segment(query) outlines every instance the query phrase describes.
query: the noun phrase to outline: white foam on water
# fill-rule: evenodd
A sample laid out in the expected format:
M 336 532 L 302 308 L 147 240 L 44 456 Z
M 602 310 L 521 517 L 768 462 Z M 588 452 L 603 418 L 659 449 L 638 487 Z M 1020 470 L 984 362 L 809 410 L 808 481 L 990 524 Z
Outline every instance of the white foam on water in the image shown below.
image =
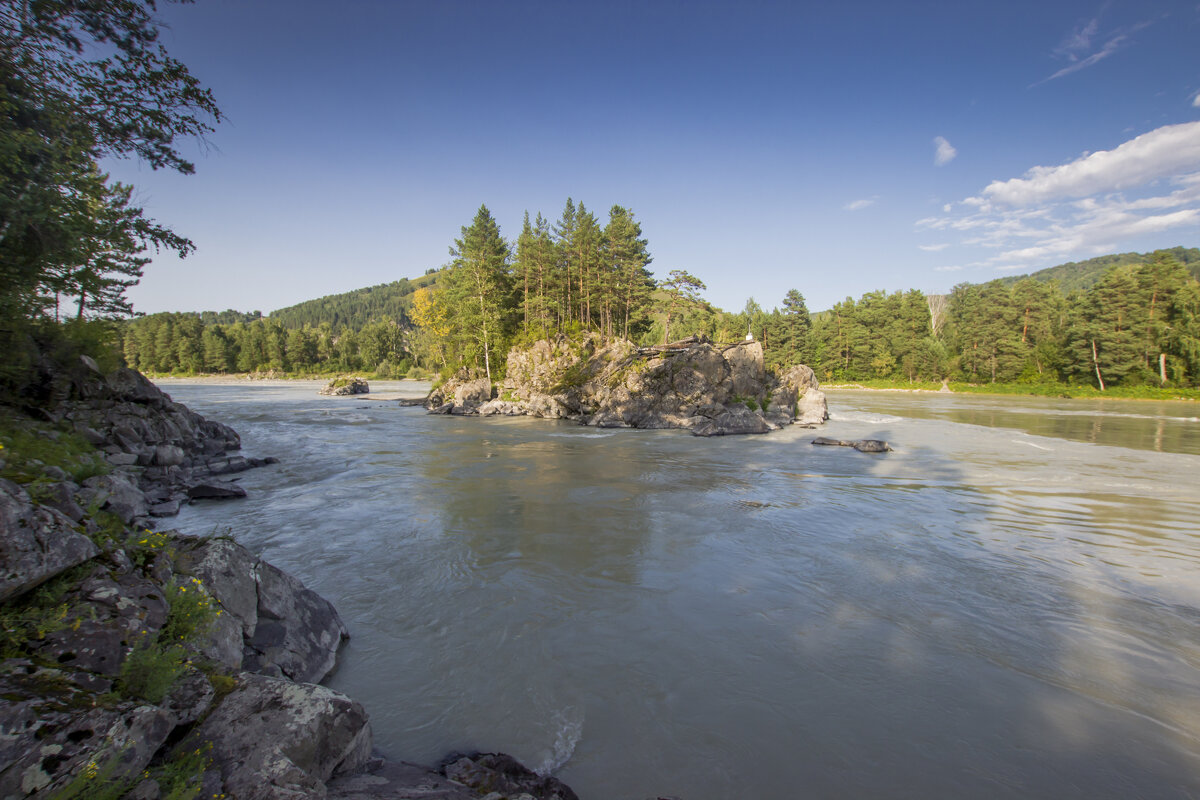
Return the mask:
M 570 707 L 554 712 L 553 718 L 555 733 L 553 745 L 548 749 L 542 751 L 542 761 L 534 768 L 534 772 L 543 777 L 551 775 L 568 762 L 582 736 L 584 717 L 583 712 Z
M 874 414 L 866 412 L 846 411 L 834 412 L 830 411 L 830 420 L 837 421 L 863 422 L 877 424 L 885 423 L 890 424 L 902 421 L 903 417 L 888 415 Z

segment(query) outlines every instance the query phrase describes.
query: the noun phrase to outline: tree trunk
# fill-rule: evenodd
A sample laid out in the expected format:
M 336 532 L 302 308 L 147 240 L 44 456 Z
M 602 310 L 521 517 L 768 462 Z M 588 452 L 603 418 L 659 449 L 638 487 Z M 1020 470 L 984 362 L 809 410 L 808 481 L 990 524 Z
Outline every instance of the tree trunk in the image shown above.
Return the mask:
M 1166 370 L 1166 353 L 1159 353 L 1160 383 L 1164 385 L 1167 381 Z
M 1094 367 L 1097 377 L 1100 391 L 1105 391 L 1105 385 L 1103 381 L 1098 361 L 1098 355 L 1095 341 L 1093 338 L 1091 341 Z

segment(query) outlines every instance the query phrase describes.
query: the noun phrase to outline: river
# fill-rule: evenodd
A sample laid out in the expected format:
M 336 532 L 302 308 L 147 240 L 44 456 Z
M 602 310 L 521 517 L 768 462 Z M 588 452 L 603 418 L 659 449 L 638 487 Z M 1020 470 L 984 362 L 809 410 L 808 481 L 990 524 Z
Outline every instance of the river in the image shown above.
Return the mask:
M 370 712 L 378 749 L 395 758 L 431 764 L 450 750 L 503 750 L 566 781 L 586 800 L 879 797 L 1166 798 L 1200 797 L 1200 409 L 1196 404 L 830 391 L 831 421 L 818 432 L 794 428 L 763 436 L 702 439 L 677 431 L 598 430 L 545 420 L 442 417 L 375 398 L 319 398 L 316 383 L 161 382 L 172 397 L 239 430 L 246 454 L 280 457 L 282 464 L 241 474 L 249 499 L 189 506 L 173 523 L 189 534 L 228 533 L 334 602 L 353 635 L 329 684 L 363 702 Z M 815 436 L 887 439 L 896 451 L 880 455 L 809 444 Z M 395 382 L 372 387 L 417 396 L 427 386 Z

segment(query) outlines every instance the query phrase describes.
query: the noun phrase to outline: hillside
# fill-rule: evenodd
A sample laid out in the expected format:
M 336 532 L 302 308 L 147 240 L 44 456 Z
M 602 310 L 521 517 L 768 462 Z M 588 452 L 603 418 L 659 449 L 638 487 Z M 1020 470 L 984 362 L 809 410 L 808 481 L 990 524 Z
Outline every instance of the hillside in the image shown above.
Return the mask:
M 1170 255 L 1187 268 L 1194 278 L 1200 279 L 1200 248 L 1186 248 L 1182 246 L 1148 253 L 1129 253 L 1106 255 L 1079 262 L 1071 262 L 1048 268 L 1026 275 L 1009 276 L 1003 279 L 1004 284 L 1014 284 L 1027 277 L 1044 282 L 1057 281 L 1062 292 L 1068 294 L 1073 291 L 1083 291 L 1096 284 L 1109 268 L 1142 264 L 1148 262 L 1156 252 Z
M 327 321 L 335 330 L 344 325 L 352 330 L 361 330 L 368 322 L 385 318 L 396 320 L 402 324 L 407 321 L 413 294 L 416 290 L 436 283 L 441 273 L 437 271 L 412 279 L 405 278 L 392 282 L 310 300 L 271 312 L 269 318 L 290 329 L 302 327 L 306 324 L 315 327 Z

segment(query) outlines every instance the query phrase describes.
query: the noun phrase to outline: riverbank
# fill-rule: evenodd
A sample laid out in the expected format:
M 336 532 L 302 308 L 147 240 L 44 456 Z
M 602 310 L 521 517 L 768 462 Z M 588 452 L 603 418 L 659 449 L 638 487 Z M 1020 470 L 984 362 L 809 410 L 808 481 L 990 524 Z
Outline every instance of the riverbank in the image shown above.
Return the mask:
M 319 684 L 330 674 L 349 632 L 330 602 L 237 543 L 230 533 L 200 537 L 152 530 L 185 502 L 246 496 L 229 475 L 275 461 L 243 458 L 236 431 L 189 411 L 131 369 L 104 375 L 86 359 L 51 376 L 50 403 L 36 409 L 40 420 L 13 406 L 0 409 L 0 685 L 6 702 L 0 708 L 0 797 L 176 798 L 219 797 L 272 800 L 305 796 L 370 798 L 421 796 L 466 800 L 487 791 L 554 800 L 571 800 L 575 793 L 552 777 L 537 775 L 503 754 L 450 754 L 434 769 L 392 762 L 372 751 L 373 732 L 362 704 Z
M 1200 388 L 1164 388 L 1145 386 L 1109 387 L 1102 391 L 1095 387 L 1055 383 L 1049 384 L 975 384 L 960 382 L 941 384 L 933 382 L 906 382 L 876 380 L 823 384 L 822 390 L 857 390 L 919 394 L 928 393 L 948 393 L 1058 398 L 1115 399 L 1169 401 L 1177 400 L 1190 401 L 1200 401 Z

